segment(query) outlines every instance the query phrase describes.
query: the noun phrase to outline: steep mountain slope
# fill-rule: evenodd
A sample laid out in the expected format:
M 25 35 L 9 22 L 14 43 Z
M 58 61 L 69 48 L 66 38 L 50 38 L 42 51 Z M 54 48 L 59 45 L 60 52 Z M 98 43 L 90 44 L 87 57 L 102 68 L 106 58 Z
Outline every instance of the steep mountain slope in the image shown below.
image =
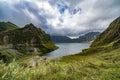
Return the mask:
M 32 54 L 30 53 L 37 54 L 44 54 L 44 53 L 52 51 L 56 49 L 57 48 L 51 40 L 49 35 L 47 34 L 39 28 L 35 27 L 33 24 L 29 24 L 27 25 L 23 28 L 11 30 L 10 31 L 2 32 L 0 34 L 0 51 L 1 55 L 14 56 L 21 54 L 23 55 L 24 54 Z
M 117 40 L 120 39 L 120 17 L 118 17 L 118 18 L 114 20 L 104 32 L 100 34 L 92 44 L 91 47 L 92 45 L 92 47 L 105 45 Z
M 10 22 L 0 22 L 0 32 L 10 30 L 20 28 L 18 26 Z
M 79 54 L 68 56 L 62 58 L 62 62 L 70 63 L 76 67 L 72 68 L 74 69 L 76 68 L 75 78 L 77 79 L 76 77 L 79 77 L 79 73 L 81 73 L 82 76 L 78 79 L 84 80 L 84 79 L 86 80 L 90 80 L 88 79 L 93 80 L 91 79 L 96 80 L 111 80 L 109 79 L 116 80 L 120 80 L 120 72 L 119 74 L 120 68 L 120 53 L 119 55 L 120 47 L 120 17 L 119 17 L 113 21 L 110 25 L 104 32 L 100 34 L 92 44 L 90 48 L 86 49 L 85 49 L 81 52 Z M 74 74 L 73 72 L 72 76 Z M 78 70 L 80 71 L 77 71 Z

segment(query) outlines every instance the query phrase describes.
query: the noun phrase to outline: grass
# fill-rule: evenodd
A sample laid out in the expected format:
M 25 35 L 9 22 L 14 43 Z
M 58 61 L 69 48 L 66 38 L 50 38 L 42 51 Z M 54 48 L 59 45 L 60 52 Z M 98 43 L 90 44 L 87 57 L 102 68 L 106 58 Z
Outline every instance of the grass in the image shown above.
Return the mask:
M 26 66 L 21 65 L 22 60 L 23 60 L 24 64 L 25 63 L 29 63 L 29 59 L 32 57 L 27 57 L 24 59 L 19 60 L 17 61 L 13 61 L 12 63 L 8 64 L 6 64 L 2 62 L 0 62 L 0 74 L 1 80 L 120 80 L 120 53 L 119 55 L 120 48 L 116 49 L 109 51 L 96 52 L 96 53 L 88 55 L 82 55 L 78 54 L 76 55 L 68 56 L 58 59 L 49 59 L 41 60 L 41 62 L 37 63 L 38 64 L 34 67 L 31 67 L 27 64 L 26 65 Z
M 113 21 L 112 21 L 107 29 L 98 36 L 97 37 L 95 41 L 90 45 L 93 47 L 102 46 L 106 44 L 108 44 L 119 39 L 120 39 L 120 33 L 119 35 L 120 27 L 120 17 L 117 18 Z
M 19 27 L 14 24 L 10 22 L 0 22 L 0 31 L 2 31 L 7 32 L 7 31 L 19 28 Z

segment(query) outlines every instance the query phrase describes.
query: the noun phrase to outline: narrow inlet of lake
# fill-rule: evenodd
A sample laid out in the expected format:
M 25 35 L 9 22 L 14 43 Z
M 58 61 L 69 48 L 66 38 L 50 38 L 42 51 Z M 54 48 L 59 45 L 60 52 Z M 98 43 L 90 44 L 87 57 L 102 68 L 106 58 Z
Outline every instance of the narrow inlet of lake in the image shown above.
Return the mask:
M 76 54 L 80 52 L 84 49 L 89 48 L 90 44 L 88 43 L 59 43 L 55 44 L 59 47 L 58 49 L 49 53 L 47 53 L 44 55 L 42 55 L 48 57 L 53 58 L 59 58 L 60 57 L 69 55 Z

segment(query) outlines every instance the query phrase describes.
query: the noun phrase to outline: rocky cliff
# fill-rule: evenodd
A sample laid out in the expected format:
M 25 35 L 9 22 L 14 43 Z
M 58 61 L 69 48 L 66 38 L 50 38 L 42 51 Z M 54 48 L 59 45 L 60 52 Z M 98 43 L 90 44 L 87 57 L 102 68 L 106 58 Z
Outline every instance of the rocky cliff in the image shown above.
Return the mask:
M 14 56 L 19 53 L 20 54 L 40 54 L 38 55 L 55 50 L 57 48 L 51 40 L 49 35 L 44 32 L 44 31 L 39 28 L 35 27 L 32 23 L 30 24 L 24 26 L 26 27 L 16 29 L 3 32 L 0 33 L 0 48 L 1 46 L 0 51 L 1 55 L 7 55 L 5 54 L 9 55 L 7 54 Z

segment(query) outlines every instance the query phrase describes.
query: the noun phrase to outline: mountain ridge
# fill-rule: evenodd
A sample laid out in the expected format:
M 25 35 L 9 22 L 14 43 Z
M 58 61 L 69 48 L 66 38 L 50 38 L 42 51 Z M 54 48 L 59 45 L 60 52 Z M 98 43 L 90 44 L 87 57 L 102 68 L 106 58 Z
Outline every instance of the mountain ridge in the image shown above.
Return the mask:
M 0 22 L 0 32 L 6 31 L 10 30 L 17 29 L 20 27 L 18 26 L 13 23 L 9 21 L 7 22 Z
M 51 39 L 56 43 L 75 43 L 86 42 L 93 41 L 96 37 L 96 36 L 100 34 L 100 32 L 89 32 L 83 35 L 78 37 L 79 38 L 73 39 L 72 39 L 66 36 L 52 36 L 51 34 Z
M 107 29 L 97 37 L 93 43 L 92 42 L 91 47 L 99 46 L 106 45 L 110 43 L 119 39 L 120 39 L 120 17 L 117 18 L 111 22 Z
M 57 48 L 53 42 L 52 41 L 49 34 L 46 34 L 42 29 L 38 28 L 32 24 L 31 23 L 26 25 L 22 28 L 19 28 L 11 30 L 1 32 L 0 35 L 0 44 L 1 52 L 0 50 L 1 55 L 5 55 L 7 56 L 9 55 L 13 57 L 13 56 L 17 56 L 15 55 L 12 54 L 16 54 L 20 55 L 18 53 L 21 53 L 23 55 L 32 54 L 36 54 L 41 55 L 43 54 L 54 50 L 57 49 Z M 12 51 L 12 52 L 10 51 L 11 49 Z M 17 54 L 16 51 L 17 51 L 18 51 Z M 12 53 L 13 52 L 14 52 L 16 53 Z M 4 50 L 5 49 L 7 50 Z

